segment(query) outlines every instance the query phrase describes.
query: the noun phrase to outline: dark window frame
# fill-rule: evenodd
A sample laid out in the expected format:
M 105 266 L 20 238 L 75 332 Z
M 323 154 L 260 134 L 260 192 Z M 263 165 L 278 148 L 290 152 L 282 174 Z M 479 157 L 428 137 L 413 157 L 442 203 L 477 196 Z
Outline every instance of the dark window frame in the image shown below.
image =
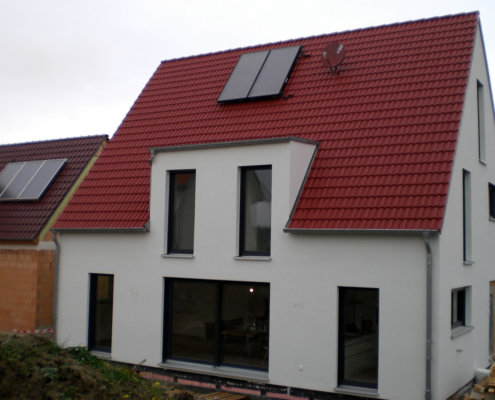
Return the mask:
M 484 93 L 484 85 L 477 79 L 477 122 L 478 144 L 478 155 L 480 163 L 486 164 L 486 139 L 485 124 L 484 120 L 485 116 Z
M 174 217 L 175 195 L 175 184 L 177 176 L 183 174 L 194 174 L 194 179 L 196 179 L 196 169 L 187 169 L 185 170 L 175 170 L 169 171 L 169 179 L 168 212 L 167 241 L 167 254 L 193 254 L 194 250 L 194 240 L 195 200 L 194 198 L 193 211 L 192 248 L 176 248 L 174 245 Z M 194 192 L 196 189 L 196 180 L 194 183 Z
M 267 165 L 245 166 L 240 167 L 240 198 L 239 241 L 239 257 L 248 256 L 252 256 L 269 257 L 271 254 L 271 210 L 270 213 L 270 221 L 268 251 L 256 251 L 246 250 L 245 224 L 246 218 L 246 175 L 247 171 L 262 170 L 271 170 L 271 180 L 273 177 L 273 172 L 272 165 L 266 164 Z M 273 180 L 272 180 L 270 190 L 270 211 L 272 206 L 272 186 Z
M 462 217 L 463 225 L 463 262 L 468 263 L 472 263 L 472 202 L 471 195 L 472 197 L 471 178 L 471 172 L 463 168 L 462 173 L 462 199 L 463 213 Z
M 489 216 L 491 220 L 495 220 L 495 185 L 491 183 L 488 183 L 489 204 Z
M 91 350 L 110 353 L 112 345 L 113 317 L 114 284 L 114 274 L 105 274 L 91 273 L 89 279 L 89 302 L 88 325 L 88 349 Z M 111 293 L 111 307 L 110 322 L 111 326 L 110 331 L 110 342 L 109 346 L 103 346 L 95 343 L 96 341 L 96 330 L 97 308 L 98 278 L 100 277 L 110 277 L 108 292 Z
M 467 287 L 452 289 L 451 294 L 451 328 L 453 329 L 462 326 L 467 326 L 466 320 L 467 314 L 467 295 Z
M 269 343 L 270 331 L 269 327 L 270 323 L 269 307 L 270 299 L 270 283 L 264 282 L 229 281 L 186 278 L 164 278 L 164 299 L 165 303 L 164 308 L 164 316 L 163 349 L 162 356 L 164 363 L 168 360 L 191 362 L 197 364 L 211 365 L 216 367 L 223 366 L 249 370 L 264 371 L 268 371 L 268 352 L 269 350 L 267 342 L 266 359 L 266 367 L 255 367 L 223 361 L 222 314 L 222 289 L 223 285 L 247 285 L 262 286 L 268 288 L 268 302 L 266 336 Z M 173 312 L 173 285 L 175 281 L 186 282 L 199 282 L 212 284 L 215 288 L 215 295 L 214 308 L 215 320 L 213 325 L 214 329 L 214 347 L 212 357 L 212 362 L 202 360 L 173 356 L 172 352 Z
M 376 310 L 376 342 L 375 344 L 377 353 L 376 366 L 376 383 L 372 383 L 363 381 L 345 379 L 345 369 L 346 358 L 345 349 L 345 344 L 346 318 L 347 294 L 349 290 L 371 291 L 376 292 L 377 300 L 379 304 L 380 292 L 378 288 L 358 287 L 338 287 L 338 294 L 339 301 L 338 308 L 338 367 L 338 386 L 350 386 L 374 389 L 378 388 L 379 349 L 379 334 L 380 330 L 379 305 Z

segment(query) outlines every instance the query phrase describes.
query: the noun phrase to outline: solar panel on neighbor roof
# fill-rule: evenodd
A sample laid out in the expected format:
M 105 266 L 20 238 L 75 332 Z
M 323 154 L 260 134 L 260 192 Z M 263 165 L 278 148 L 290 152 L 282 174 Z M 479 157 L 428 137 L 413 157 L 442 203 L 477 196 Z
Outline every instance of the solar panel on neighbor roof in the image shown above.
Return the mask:
M 217 100 L 219 103 L 250 99 L 268 97 L 280 95 L 286 81 L 290 73 L 300 49 L 300 46 L 289 47 L 243 54 L 239 59 Z
M 37 200 L 41 197 L 65 164 L 67 159 L 56 159 L 54 160 L 41 160 L 9 163 L 0 173 L 0 200 Z

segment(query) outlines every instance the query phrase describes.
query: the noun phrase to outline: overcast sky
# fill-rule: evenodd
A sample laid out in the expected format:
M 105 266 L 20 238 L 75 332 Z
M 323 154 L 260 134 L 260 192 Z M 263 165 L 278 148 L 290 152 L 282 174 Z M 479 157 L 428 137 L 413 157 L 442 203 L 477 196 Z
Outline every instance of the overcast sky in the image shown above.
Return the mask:
M 470 11 L 480 11 L 484 40 L 493 82 L 495 71 L 495 0 L 416 0 L 408 2 L 397 0 L 242 0 L 0 0 L 0 144 L 100 134 L 112 136 L 139 94 L 161 61 L 176 58 L 277 41 Z

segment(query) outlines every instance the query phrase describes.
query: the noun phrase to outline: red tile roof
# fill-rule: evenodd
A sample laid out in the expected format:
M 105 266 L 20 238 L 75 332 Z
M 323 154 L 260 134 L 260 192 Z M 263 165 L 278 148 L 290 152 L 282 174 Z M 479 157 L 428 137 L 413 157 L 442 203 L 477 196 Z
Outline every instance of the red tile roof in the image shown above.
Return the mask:
M 98 150 L 108 139 L 106 135 L 99 135 L 79 138 L 47 141 L 7 145 L 0 146 L 0 172 L 9 162 L 54 159 L 68 159 L 65 165 L 39 201 L 0 201 L 0 240 L 29 241 L 35 240 L 65 196 L 74 184 L 88 163 Z
M 441 230 L 442 222 L 478 21 L 478 13 L 469 13 L 307 38 L 162 62 L 142 92 L 92 170 L 57 223 L 56 228 L 141 228 L 148 222 L 150 165 L 150 147 L 157 147 L 295 136 L 321 142 L 315 160 L 289 224 L 290 228 L 313 229 Z M 298 58 L 281 98 L 232 104 L 218 104 L 217 99 L 240 55 L 246 52 L 302 44 L 304 56 Z M 332 75 L 320 60 L 323 49 L 330 41 L 339 41 L 345 46 L 346 56 L 338 73 Z

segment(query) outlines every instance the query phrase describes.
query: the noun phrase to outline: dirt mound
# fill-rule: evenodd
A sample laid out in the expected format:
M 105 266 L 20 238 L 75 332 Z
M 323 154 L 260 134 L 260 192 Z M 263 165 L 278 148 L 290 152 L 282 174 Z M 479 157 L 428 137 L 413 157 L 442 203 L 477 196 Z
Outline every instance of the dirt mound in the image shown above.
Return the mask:
M 56 399 L 65 400 L 87 399 L 96 400 L 118 399 L 141 400 L 152 400 L 167 399 L 171 397 L 166 388 L 157 383 L 152 383 L 143 379 L 132 369 L 126 367 L 105 362 L 91 355 L 85 348 L 79 347 L 64 349 L 55 345 L 47 338 L 34 335 L 20 335 L 0 334 L 0 399 L 7 400 L 13 399 L 40 400 Z

